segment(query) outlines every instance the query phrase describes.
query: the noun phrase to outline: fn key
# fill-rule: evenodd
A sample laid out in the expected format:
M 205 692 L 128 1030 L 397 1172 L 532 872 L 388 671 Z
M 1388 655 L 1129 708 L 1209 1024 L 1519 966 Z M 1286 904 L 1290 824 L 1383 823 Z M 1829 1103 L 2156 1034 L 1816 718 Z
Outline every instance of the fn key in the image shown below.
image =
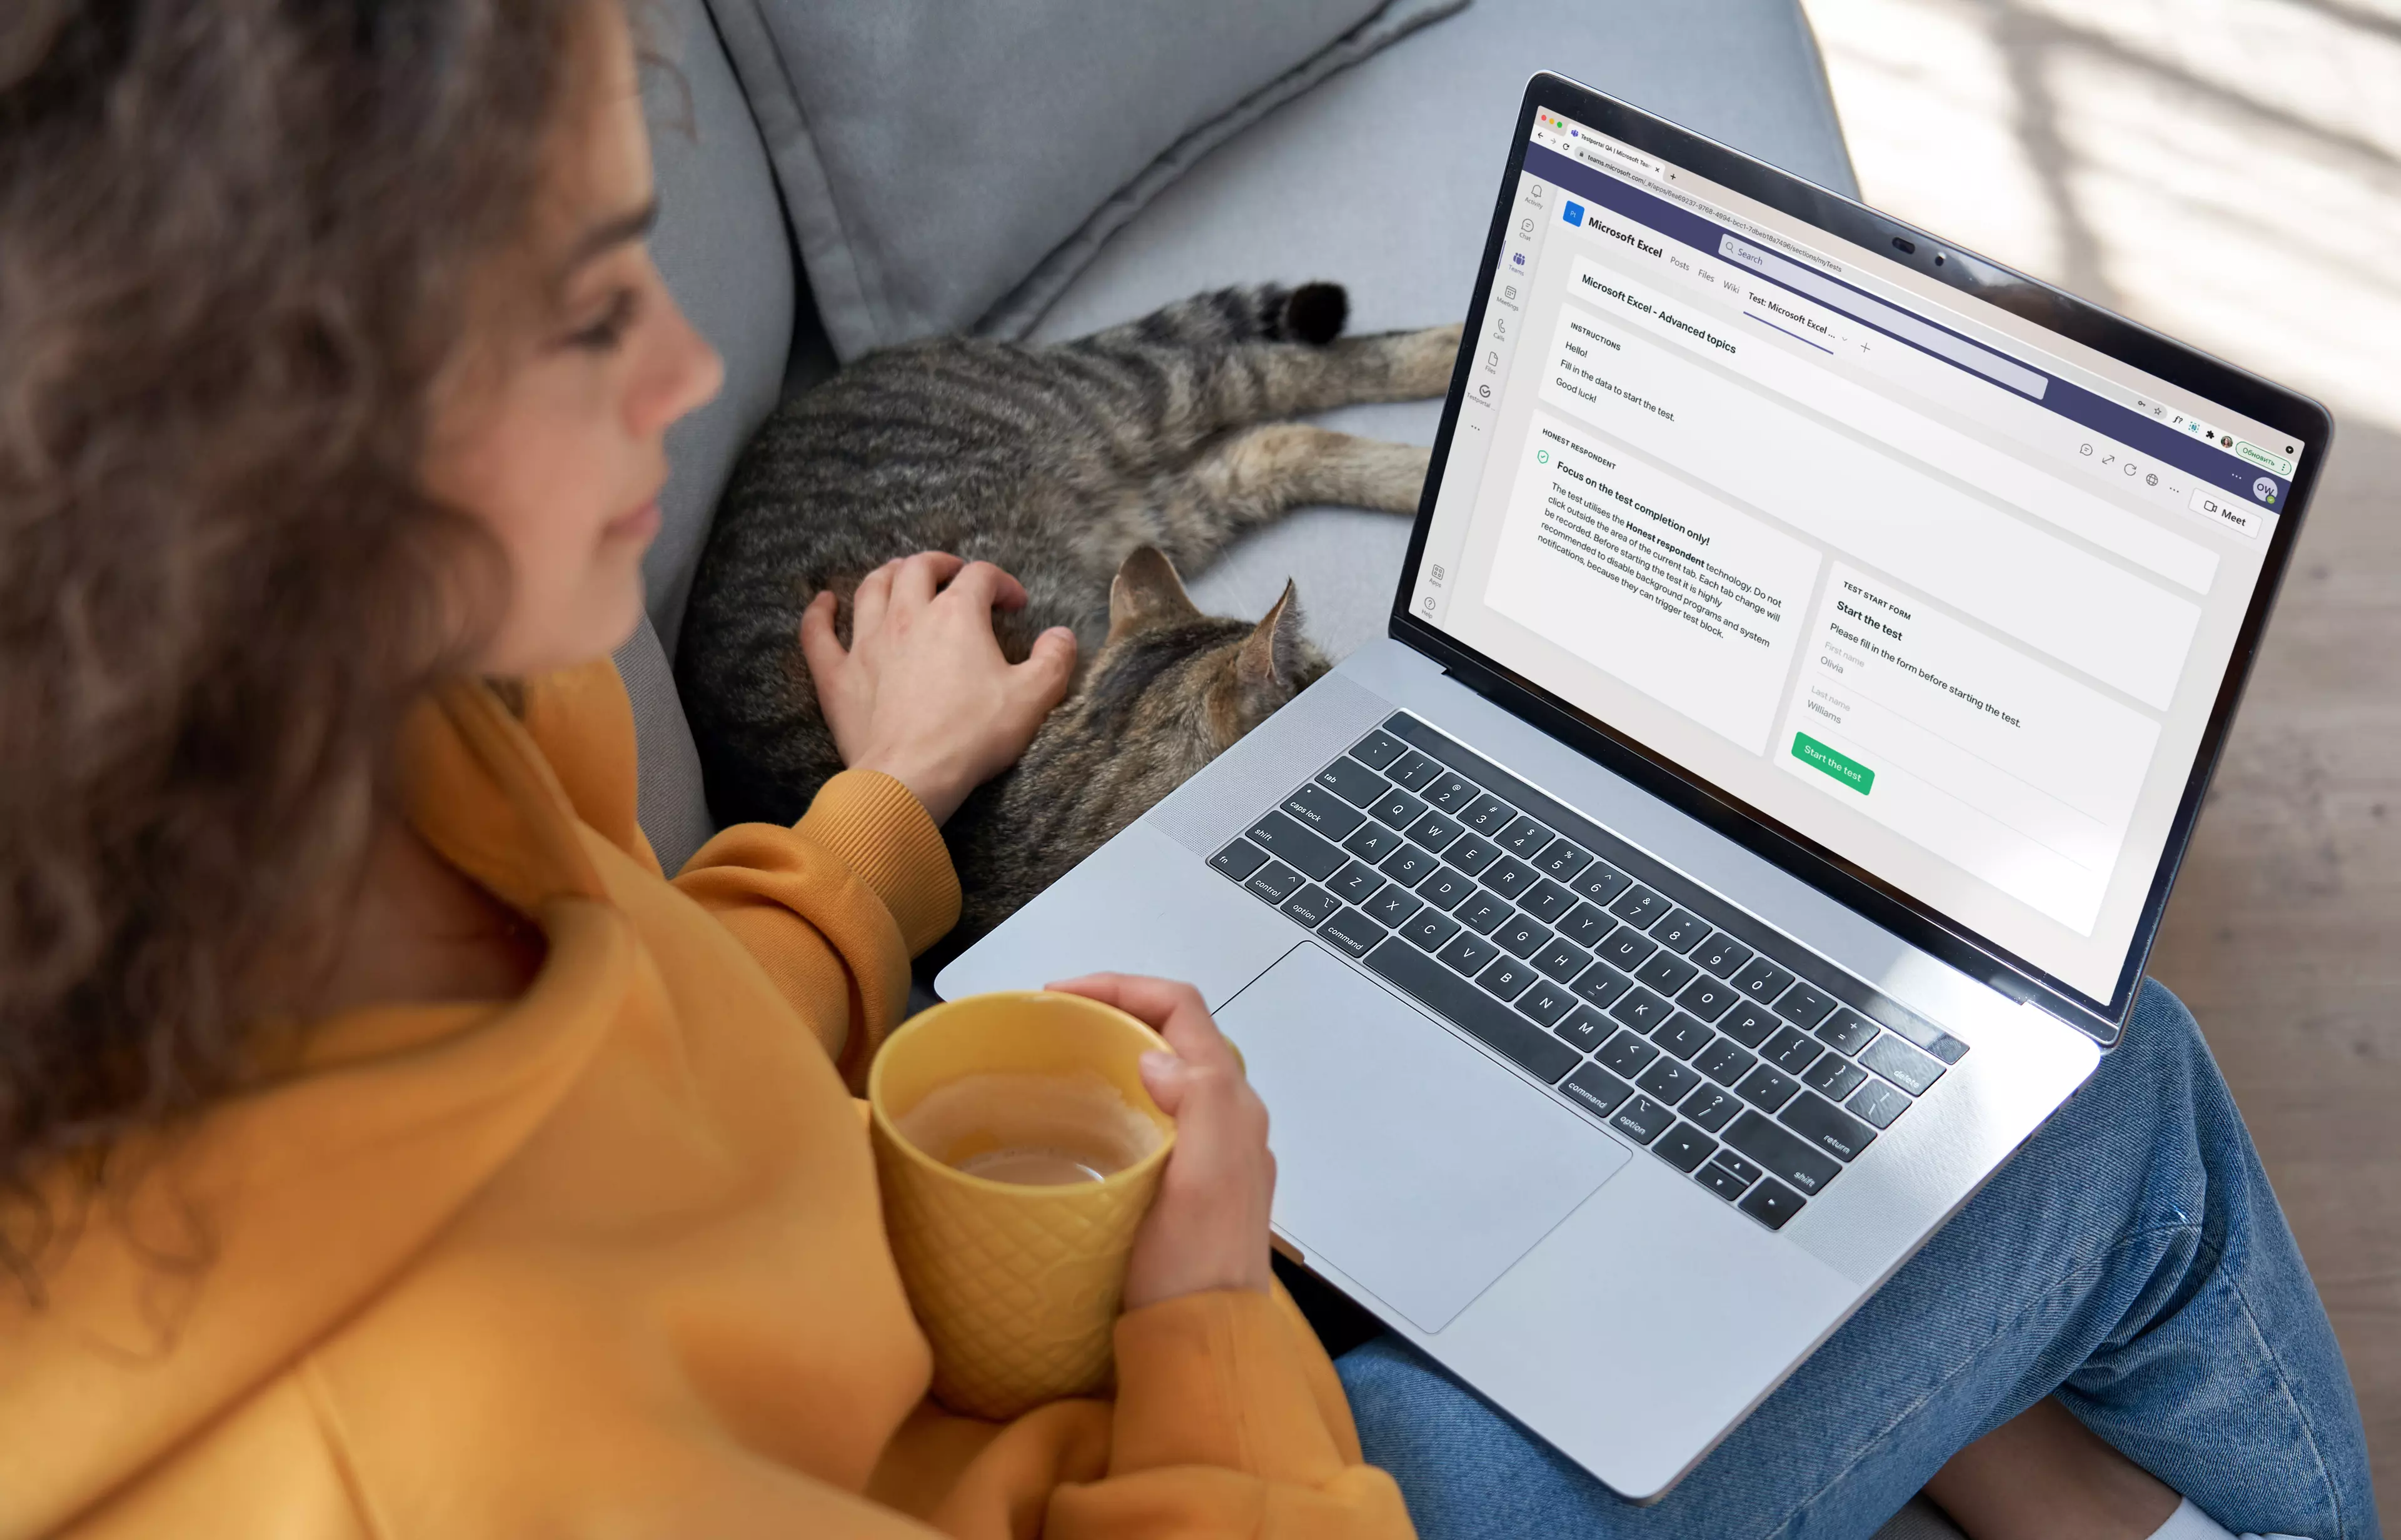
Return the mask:
M 1236 882 L 1243 882 L 1269 859 L 1267 853 L 1246 839 L 1238 837 L 1210 859 L 1210 865 Z

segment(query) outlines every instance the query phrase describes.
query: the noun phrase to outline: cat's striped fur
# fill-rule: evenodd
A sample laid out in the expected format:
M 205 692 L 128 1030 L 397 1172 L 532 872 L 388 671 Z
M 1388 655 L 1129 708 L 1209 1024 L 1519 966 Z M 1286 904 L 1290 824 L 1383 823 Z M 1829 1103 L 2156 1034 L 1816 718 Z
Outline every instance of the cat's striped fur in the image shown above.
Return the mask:
M 1425 398 L 1446 389 L 1459 344 L 1458 326 L 1338 339 L 1348 303 L 1338 285 L 1230 288 L 1185 300 L 1141 320 L 1060 346 L 941 338 L 877 353 L 782 406 L 760 430 L 734 473 L 698 570 L 679 645 L 679 680 L 719 819 L 793 821 L 840 763 L 796 641 L 802 610 L 821 588 L 843 597 L 837 629 L 848 639 L 848 597 L 861 577 L 891 558 L 928 548 L 993 562 L 1021 580 L 1032 602 L 995 620 L 1005 652 L 1016 660 L 1045 627 L 1069 626 L 1079 640 L 1078 681 L 1019 765 L 972 797 L 945 828 L 967 899 L 958 942 L 979 935 L 1148 807 L 1324 669 L 1303 638 L 1292 592 L 1257 625 L 1200 616 L 1173 570 L 1197 570 L 1238 534 L 1314 502 L 1414 513 L 1428 452 L 1285 420 L 1350 402 Z

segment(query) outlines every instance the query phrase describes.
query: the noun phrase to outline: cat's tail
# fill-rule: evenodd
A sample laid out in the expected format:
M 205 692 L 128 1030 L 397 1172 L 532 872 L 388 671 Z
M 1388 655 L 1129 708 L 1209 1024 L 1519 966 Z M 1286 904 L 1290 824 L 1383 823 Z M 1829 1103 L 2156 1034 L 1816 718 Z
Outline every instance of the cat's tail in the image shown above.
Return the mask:
M 1197 295 L 1167 306 L 1131 327 L 1142 341 L 1154 345 L 1209 348 L 1260 341 L 1325 345 L 1340 335 L 1349 316 L 1348 295 L 1342 284 L 1312 281 L 1295 287 L 1270 283 L 1229 287 Z

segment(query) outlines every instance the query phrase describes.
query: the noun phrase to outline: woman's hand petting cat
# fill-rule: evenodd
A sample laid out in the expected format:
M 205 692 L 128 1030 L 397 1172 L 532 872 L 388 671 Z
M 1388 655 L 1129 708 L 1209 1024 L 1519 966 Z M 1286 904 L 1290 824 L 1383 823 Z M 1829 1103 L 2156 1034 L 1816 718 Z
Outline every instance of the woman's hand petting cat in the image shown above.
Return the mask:
M 1224 1289 L 1266 1291 L 1270 1287 L 1269 1224 L 1277 1164 L 1268 1147 L 1269 1114 L 1198 992 L 1189 984 L 1132 975 L 1096 974 L 1048 986 L 1114 1005 L 1156 1028 L 1175 1052 L 1145 1053 L 1140 1071 L 1154 1101 L 1176 1121 L 1177 1135 L 1156 1198 L 1135 1238 L 1124 1287 L 1123 1305 L 1128 1312 L 1192 1293 Z
M 829 727 L 846 766 L 882 771 L 906 785 L 939 824 L 977 787 L 1022 756 L 1047 713 L 1063 697 L 1073 676 L 1077 649 L 1073 632 L 1059 626 L 1038 636 L 1026 661 L 1011 666 L 1002 653 L 991 622 L 994 609 L 1021 609 L 1028 600 L 1023 587 L 995 566 L 927 551 L 888 563 L 861 581 L 854 597 L 850 645 L 845 649 L 834 631 L 835 595 L 816 595 L 802 617 L 800 641 Z

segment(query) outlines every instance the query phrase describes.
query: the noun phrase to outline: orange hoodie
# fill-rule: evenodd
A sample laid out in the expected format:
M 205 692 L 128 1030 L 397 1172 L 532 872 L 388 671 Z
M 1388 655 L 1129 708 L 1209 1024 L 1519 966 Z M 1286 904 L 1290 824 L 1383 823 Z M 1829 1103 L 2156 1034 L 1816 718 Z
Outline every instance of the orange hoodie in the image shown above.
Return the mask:
M 521 721 L 482 688 L 451 688 L 413 720 L 405 747 L 411 818 L 442 854 L 542 927 L 549 955 L 520 1000 L 360 1011 L 318 1024 L 300 1073 L 213 1108 L 192 1130 L 120 1151 L 114 1169 L 139 1174 L 94 1207 L 46 1274 L 40 1306 L 0 1285 L 0 1535 L 480 1536 L 578 1535 L 954 1536 L 1407 1535 L 1411 1527 L 1391 1479 L 1365 1464 L 1333 1368 L 1286 1299 L 1231 1292 L 1189 1296 L 1129 1314 L 1118 1326 L 1118 1396 L 1055 1403 L 1003 1426 L 953 1417 L 924 1402 L 930 1365 L 885 1244 L 868 1143 L 849 1089 L 906 1000 L 909 957 L 954 922 L 958 890 L 936 828 L 899 783 L 869 772 L 837 776 L 796 829 L 747 825 L 720 833 L 670 885 L 636 826 L 632 714 L 616 673 L 603 662 L 535 685 Z

